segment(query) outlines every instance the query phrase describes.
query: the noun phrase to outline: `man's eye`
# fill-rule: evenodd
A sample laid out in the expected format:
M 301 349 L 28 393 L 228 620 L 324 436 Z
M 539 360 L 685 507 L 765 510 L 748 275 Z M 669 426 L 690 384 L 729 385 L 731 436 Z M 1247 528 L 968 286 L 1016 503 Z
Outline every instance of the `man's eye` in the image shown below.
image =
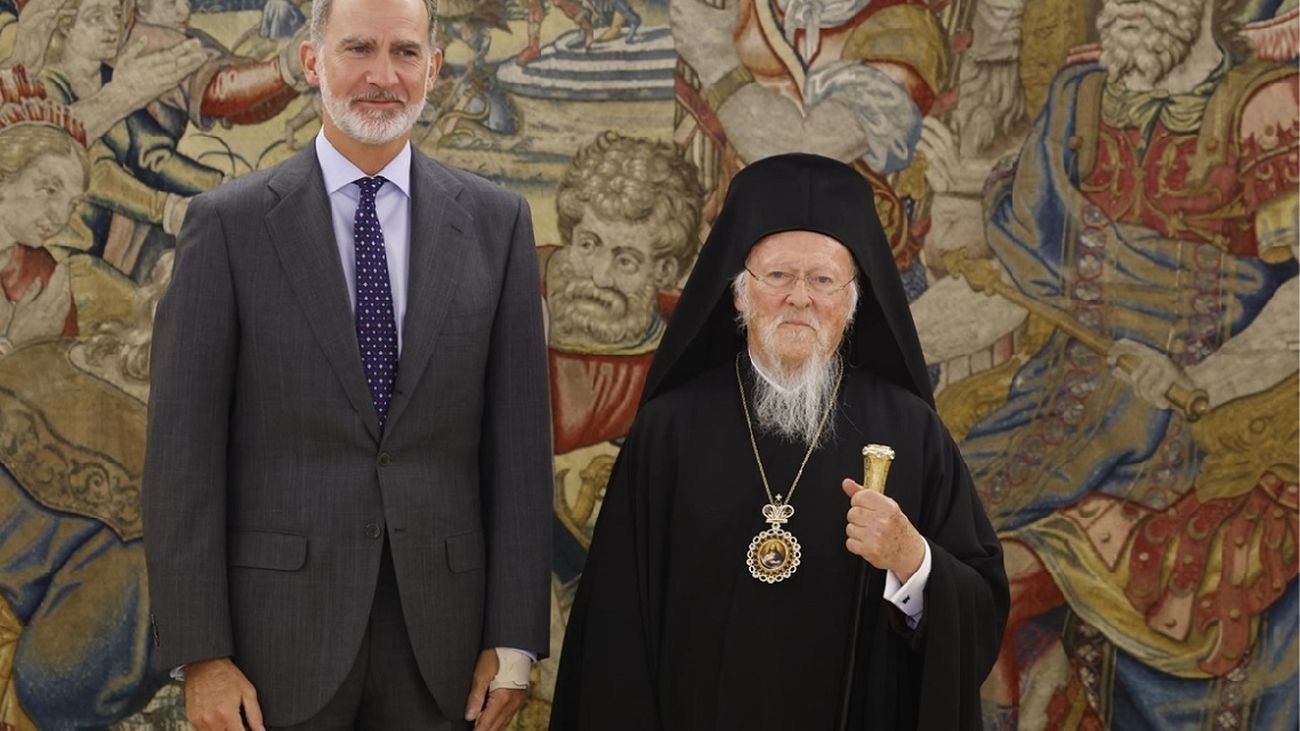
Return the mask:
M 832 277 L 825 275 L 817 275 L 812 277 L 812 281 L 815 286 L 828 288 L 834 285 L 835 281 Z
M 789 273 L 781 271 L 774 271 L 767 274 L 767 279 L 774 284 L 784 283 L 790 281 L 791 276 Z

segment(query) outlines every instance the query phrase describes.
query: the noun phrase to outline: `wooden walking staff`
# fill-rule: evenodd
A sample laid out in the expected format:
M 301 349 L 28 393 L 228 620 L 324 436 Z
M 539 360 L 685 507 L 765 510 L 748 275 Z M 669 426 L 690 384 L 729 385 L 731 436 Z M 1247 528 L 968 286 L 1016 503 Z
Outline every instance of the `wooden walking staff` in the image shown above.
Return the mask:
M 865 589 L 866 561 L 862 560 L 856 585 L 854 608 L 842 695 L 842 703 L 838 728 L 842 731 L 847 731 L 853 680 Z M 884 495 L 888 473 L 895 454 L 894 450 L 886 445 L 873 443 L 863 447 L 863 488 Z
M 943 259 L 950 272 L 965 278 L 972 289 L 990 296 L 995 294 L 1024 308 L 1036 316 L 1050 323 L 1097 353 L 1107 355 L 1114 344 L 1113 340 L 1088 328 L 1060 309 L 1046 303 L 1036 301 L 1004 282 L 989 260 L 971 258 L 965 250 L 958 249 L 945 253 Z M 1197 421 L 1208 409 L 1208 396 L 1205 391 L 1172 384 L 1164 395 L 1169 402 L 1180 410 L 1188 421 Z M 1131 374 L 1141 362 L 1136 356 L 1125 354 L 1118 357 L 1117 366 Z

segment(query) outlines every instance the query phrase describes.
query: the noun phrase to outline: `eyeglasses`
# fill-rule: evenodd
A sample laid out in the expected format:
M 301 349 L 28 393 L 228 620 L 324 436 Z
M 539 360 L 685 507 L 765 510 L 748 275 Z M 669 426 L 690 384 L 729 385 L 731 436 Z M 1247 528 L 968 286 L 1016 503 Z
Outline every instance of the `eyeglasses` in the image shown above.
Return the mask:
M 746 271 L 754 278 L 775 291 L 783 293 L 792 292 L 797 282 L 803 281 L 811 293 L 821 296 L 828 296 L 836 293 L 854 281 L 854 276 L 842 282 L 831 276 L 824 274 L 809 274 L 800 276 L 793 273 L 782 271 L 772 271 L 760 276 L 745 266 Z

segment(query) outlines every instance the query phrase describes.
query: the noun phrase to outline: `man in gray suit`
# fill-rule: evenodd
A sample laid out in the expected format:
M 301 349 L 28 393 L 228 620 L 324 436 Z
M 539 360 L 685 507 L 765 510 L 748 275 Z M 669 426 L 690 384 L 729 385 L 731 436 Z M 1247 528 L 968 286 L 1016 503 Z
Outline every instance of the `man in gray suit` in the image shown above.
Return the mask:
M 174 281 L 157 311 L 143 508 L 157 658 L 164 668 L 184 666 L 187 715 L 201 729 L 463 728 L 500 729 L 524 702 L 530 662 L 548 648 L 550 464 L 548 393 L 538 276 L 529 212 L 523 199 L 466 173 L 442 166 L 411 148 L 408 138 L 443 59 L 433 42 L 436 0 L 315 0 L 310 41 L 300 51 L 308 80 L 320 85 L 326 114 L 316 144 L 272 170 L 249 175 L 195 199 L 178 242 Z

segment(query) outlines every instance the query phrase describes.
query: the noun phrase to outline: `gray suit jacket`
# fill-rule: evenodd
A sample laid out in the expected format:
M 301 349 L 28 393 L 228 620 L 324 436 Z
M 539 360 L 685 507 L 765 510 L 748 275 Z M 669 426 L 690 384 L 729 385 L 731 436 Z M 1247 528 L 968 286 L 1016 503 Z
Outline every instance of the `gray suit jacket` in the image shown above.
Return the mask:
M 194 199 L 178 242 L 173 281 L 157 310 L 152 351 L 152 386 L 143 492 L 144 531 L 158 665 L 164 668 L 229 655 L 254 683 L 268 724 L 300 723 L 319 711 L 340 685 L 358 653 L 376 584 L 384 533 L 389 536 L 404 614 L 422 675 L 445 716 L 460 717 L 479 649 L 505 645 L 545 655 L 548 647 L 551 475 L 548 388 L 537 263 L 528 208 L 523 198 L 413 152 L 409 297 L 393 400 L 383 436 L 366 384 L 319 164 L 312 145 L 278 167 L 241 178 Z

